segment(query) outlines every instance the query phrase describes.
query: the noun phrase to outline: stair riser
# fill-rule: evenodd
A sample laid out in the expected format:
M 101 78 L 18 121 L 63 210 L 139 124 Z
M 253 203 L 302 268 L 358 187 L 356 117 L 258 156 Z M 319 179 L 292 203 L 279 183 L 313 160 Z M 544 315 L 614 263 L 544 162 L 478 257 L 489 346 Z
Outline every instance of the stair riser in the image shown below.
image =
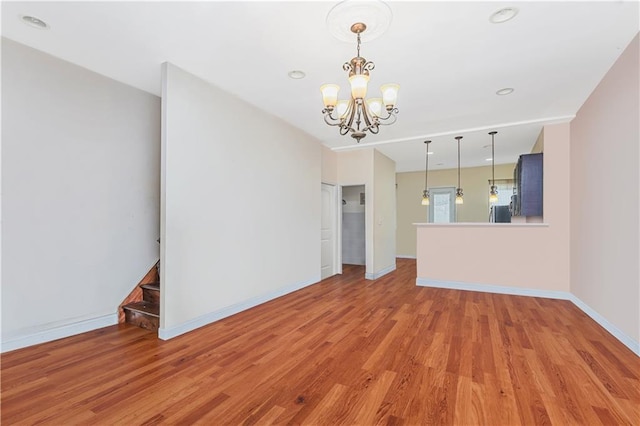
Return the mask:
M 143 288 L 143 300 L 152 303 L 160 305 L 160 292 L 156 290 L 154 290 Z
M 125 318 L 127 323 L 141 327 L 150 330 L 157 330 L 159 327 L 159 318 L 154 316 L 148 315 L 141 312 L 128 310 L 125 309 Z

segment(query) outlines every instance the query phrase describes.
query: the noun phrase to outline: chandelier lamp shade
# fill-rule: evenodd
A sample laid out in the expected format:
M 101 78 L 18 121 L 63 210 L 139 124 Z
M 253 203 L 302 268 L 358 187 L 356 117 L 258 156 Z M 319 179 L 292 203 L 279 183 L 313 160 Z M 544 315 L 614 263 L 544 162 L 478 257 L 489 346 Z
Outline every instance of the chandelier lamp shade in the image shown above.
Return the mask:
M 460 205 L 464 204 L 463 193 L 463 191 L 460 184 L 460 140 L 464 137 L 462 136 L 456 136 L 455 138 L 457 141 L 458 165 L 457 169 L 458 175 L 458 184 L 456 190 L 455 204 Z
M 497 187 L 495 184 L 495 147 L 494 138 L 498 131 L 493 131 L 488 133 L 491 135 L 492 141 L 492 145 L 491 143 L 492 149 L 492 179 L 490 189 L 490 194 L 489 199 L 490 203 L 496 203 L 498 200 L 498 194 Z
M 366 99 L 370 73 L 375 67 L 374 63 L 360 56 L 361 35 L 366 29 L 366 25 L 362 23 L 354 23 L 350 29 L 357 37 L 357 56 L 343 64 L 343 70 L 348 72 L 351 91 L 349 100 L 338 100 L 339 86 L 335 84 L 327 84 L 320 86 L 324 105 L 322 112 L 326 123 L 331 126 L 338 126 L 341 135 L 349 134 L 359 143 L 362 138 L 366 137 L 367 133 L 378 134 L 380 126 L 393 124 L 396 120 L 397 109 L 396 104 L 399 85 L 390 83 L 381 86 L 382 97 Z
M 422 201 L 421 204 L 424 205 L 428 206 L 430 203 L 430 193 L 428 189 L 428 165 L 429 149 L 429 145 L 432 141 L 428 140 L 424 142 L 425 144 L 426 149 L 425 154 L 425 183 L 422 197 Z

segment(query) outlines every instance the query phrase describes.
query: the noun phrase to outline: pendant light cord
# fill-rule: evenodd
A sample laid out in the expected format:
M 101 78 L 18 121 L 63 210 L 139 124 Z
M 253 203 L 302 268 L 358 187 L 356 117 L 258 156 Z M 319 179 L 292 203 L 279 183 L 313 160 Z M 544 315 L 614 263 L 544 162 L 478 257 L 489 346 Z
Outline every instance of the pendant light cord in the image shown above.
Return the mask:
M 425 141 L 426 149 L 425 158 L 426 156 L 425 165 L 425 183 L 424 190 L 426 191 L 428 188 L 428 161 L 429 145 L 430 141 Z
M 492 186 L 495 186 L 495 161 L 494 140 L 495 132 L 491 132 L 492 140 Z
M 460 188 L 460 139 L 458 136 L 457 140 L 458 144 L 458 188 Z

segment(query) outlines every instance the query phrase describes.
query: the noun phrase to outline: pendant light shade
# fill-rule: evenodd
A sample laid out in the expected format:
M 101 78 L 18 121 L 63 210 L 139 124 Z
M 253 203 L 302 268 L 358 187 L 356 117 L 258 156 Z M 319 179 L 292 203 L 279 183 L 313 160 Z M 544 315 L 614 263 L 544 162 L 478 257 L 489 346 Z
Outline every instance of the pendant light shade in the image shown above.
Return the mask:
M 495 184 L 495 148 L 494 137 L 497 131 L 488 132 L 490 136 L 491 134 L 492 140 L 492 177 L 489 200 L 490 203 L 496 203 L 498 200 L 498 193 L 497 188 Z
M 464 137 L 462 136 L 456 136 L 455 139 L 457 140 L 458 160 L 458 184 L 456 189 L 456 193 L 455 204 L 456 204 L 460 205 L 464 203 L 463 195 L 463 191 L 460 185 L 460 140 Z
M 427 207 L 430 203 L 430 194 L 428 188 L 428 166 L 429 148 L 429 144 L 432 142 L 429 140 L 424 142 L 426 147 L 425 154 L 425 183 L 422 197 L 422 201 L 421 204 L 423 205 L 427 205 Z
M 489 200 L 492 204 L 497 202 L 498 200 L 498 194 L 497 187 L 494 185 L 491 186 L 491 187 Z

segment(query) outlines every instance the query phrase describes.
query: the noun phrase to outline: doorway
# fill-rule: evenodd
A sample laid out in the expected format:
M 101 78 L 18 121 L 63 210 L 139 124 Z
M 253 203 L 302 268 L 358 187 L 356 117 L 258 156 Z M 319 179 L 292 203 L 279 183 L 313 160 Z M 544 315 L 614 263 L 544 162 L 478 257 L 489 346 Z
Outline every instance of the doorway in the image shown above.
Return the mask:
M 342 186 L 342 263 L 350 265 L 366 265 L 366 238 L 365 215 L 365 185 L 357 185 L 355 186 Z

